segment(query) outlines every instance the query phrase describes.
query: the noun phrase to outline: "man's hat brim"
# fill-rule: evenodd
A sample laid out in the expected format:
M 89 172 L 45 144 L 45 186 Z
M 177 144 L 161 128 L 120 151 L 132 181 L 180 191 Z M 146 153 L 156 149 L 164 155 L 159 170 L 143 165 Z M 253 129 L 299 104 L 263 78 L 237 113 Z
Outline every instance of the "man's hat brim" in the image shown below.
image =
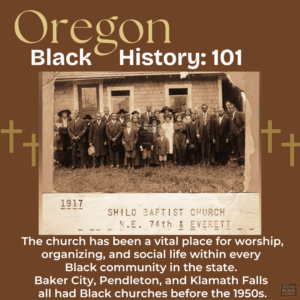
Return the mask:
M 119 146 L 118 143 L 114 142 L 113 142 L 111 147 L 113 147 L 111 148 L 115 151 L 118 150 Z

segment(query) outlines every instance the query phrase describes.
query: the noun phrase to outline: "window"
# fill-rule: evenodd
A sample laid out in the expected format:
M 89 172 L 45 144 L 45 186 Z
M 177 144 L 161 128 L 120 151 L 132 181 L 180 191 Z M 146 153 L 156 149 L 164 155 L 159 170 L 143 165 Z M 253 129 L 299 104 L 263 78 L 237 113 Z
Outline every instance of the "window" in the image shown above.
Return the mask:
M 191 95 L 191 91 L 192 85 L 190 84 L 186 84 L 188 85 L 166 85 L 165 88 L 165 95 L 166 99 L 165 100 L 165 104 L 170 107 L 175 111 L 176 109 L 180 109 L 183 111 L 188 108 L 191 108 L 192 102 Z
M 130 87 L 107 87 L 108 99 L 108 106 L 111 112 L 117 112 L 122 108 L 129 113 L 133 112 L 134 106 L 134 87 L 132 86 Z
M 99 109 L 99 86 L 97 85 L 78 85 L 79 103 L 79 109 L 82 117 L 83 116 L 87 114 L 94 115 L 100 110 Z

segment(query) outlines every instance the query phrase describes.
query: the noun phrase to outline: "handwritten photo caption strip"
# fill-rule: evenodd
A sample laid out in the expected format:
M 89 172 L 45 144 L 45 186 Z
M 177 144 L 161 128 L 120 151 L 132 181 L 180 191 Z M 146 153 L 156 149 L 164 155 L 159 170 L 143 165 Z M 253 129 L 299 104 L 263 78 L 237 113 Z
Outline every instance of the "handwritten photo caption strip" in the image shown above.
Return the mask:
M 105 234 L 122 235 L 152 235 L 169 234 L 184 235 L 188 234 L 215 235 L 261 235 L 260 224 L 259 193 L 217 194 L 203 194 L 199 195 L 187 194 L 174 194 L 171 199 L 166 199 L 165 194 L 141 194 L 131 195 L 131 201 L 124 208 L 124 194 L 62 194 L 44 193 L 43 198 L 43 221 L 41 234 L 48 235 L 101 235 Z

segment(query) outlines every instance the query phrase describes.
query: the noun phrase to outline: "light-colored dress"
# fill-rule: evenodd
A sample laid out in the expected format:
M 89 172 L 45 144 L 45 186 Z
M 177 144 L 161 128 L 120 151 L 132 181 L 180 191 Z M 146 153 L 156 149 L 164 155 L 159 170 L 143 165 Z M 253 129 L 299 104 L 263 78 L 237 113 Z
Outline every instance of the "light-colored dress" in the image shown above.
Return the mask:
M 171 123 L 164 123 L 162 124 L 162 128 L 165 132 L 165 136 L 168 138 L 169 142 L 169 153 L 172 154 L 173 154 L 173 142 L 174 128 L 174 124 L 170 122 Z

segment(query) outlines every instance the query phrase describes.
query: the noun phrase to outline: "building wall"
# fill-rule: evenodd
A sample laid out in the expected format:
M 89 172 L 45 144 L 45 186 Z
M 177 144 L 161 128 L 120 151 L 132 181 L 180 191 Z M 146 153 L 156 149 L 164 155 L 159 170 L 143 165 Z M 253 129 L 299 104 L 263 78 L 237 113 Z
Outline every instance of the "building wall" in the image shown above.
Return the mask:
M 57 113 L 62 110 L 65 109 L 69 109 L 73 114 L 74 108 L 73 85 L 73 82 L 65 82 L 63 83 L 56 83 L 55 87 L 54 96 L 54 120 L 58 119 Z
M 108 96 L 107 87 L 125 87 L 134 86 L 134 109 L 140 108 L 143 113 L 146 109 L 146 105 L 152 105 L 153 110 L 160 109 L 165 105 L 165 85 L 176 86 L 174 85 L 179 85 L 183 87 L 189 83 L 192 87 L 191 91 L 192 103 L 192 108 L 196 106 L 200 108 L 203 103 L 207 104 L 209 108 L 209 112 L 212 112 L 212 107 L 219 104 L 218 77 L 210 78 L 196 78 L 180 79 L 179 76 L 166 77 L 155 76 L 147 78 L 131 77 L 123 79 L 104 80 L 103 85 L 103 95 L 104 101 L 103 106 L 104 108 L 108 106 Z M 74 107 L 73 82 L 57 82 L 55 86 L 55 101 L 54 105 L 55 109 L 55 120 L 57 117 L 57 113 L 63 109 L 70 109 L 73 113 Z

